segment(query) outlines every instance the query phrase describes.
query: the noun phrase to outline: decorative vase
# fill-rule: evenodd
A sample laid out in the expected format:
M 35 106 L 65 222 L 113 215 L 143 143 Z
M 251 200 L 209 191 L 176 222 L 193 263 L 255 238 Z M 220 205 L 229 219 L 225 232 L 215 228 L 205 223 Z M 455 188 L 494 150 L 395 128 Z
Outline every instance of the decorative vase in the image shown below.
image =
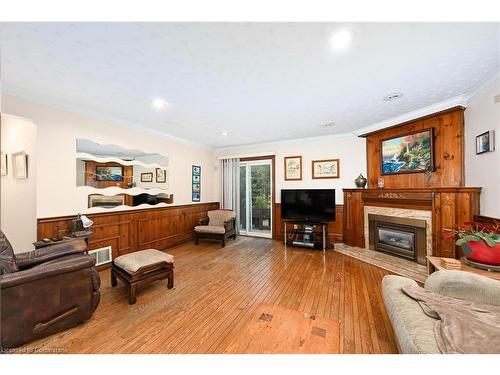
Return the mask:
M 483 264 L 496 266 L 500 266 L 500 244 L 497 244 L 493 247 L 488 246 L 484 241 L 470 241 L 466 243 L 470 249 L 470 254 L 466 254 L 466 258 L 474 262 Z M 468 250 L 465 245 L 463 250 Z
M 361 173 L 354 181 L 357 187 L 360 188 L 364 188 L 367 182 L 367 180 Z

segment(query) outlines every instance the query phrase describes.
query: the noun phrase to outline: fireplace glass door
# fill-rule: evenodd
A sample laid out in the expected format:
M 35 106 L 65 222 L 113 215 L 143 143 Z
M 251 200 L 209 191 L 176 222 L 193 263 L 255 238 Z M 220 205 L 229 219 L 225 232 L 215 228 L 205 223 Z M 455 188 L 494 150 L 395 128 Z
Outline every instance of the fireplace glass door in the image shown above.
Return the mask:
M 394 225 L 382 223 L 377 223 L 375 237 L 375 249 L 380 251 L 412 260 L 416 260 L 416 252 L 415 250 L 416 246 L 415 229 L 411 227 L 407 227 L 402 225 Z

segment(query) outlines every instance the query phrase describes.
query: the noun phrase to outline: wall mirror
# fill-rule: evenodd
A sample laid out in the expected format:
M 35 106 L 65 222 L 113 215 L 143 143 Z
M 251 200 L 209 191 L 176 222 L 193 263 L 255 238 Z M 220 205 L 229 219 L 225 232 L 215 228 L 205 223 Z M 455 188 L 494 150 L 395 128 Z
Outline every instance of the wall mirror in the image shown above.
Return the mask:
M 169 204 L 173 203 L 173 195 L 162 193 L 155 195 L 145 193 L 136 195 L 118 194 L 110 196 L 99 194 L 89 194 L 88 199 L 88 208 L 100 207 L 101 208 L 114 208 L 120 206 L 138 206 L 143 204 L 152 205 L 156 205 L 160 203 L 164 203 Z
M 139 189 L 160 189 L 165 190 L 169 188 L 169 175 L 168 171 L 169 161 L 168 157 L 155 153 L 147 153 L 141 150 L 129 149 L 125 149 L 119 146 L 108 144 L 101 144 L 85 139 L 77 139 L 76 144 L 76 186 L 88 186 L 96 188 L 101 188 L 116 187 L 126 189 L 138 188 Z

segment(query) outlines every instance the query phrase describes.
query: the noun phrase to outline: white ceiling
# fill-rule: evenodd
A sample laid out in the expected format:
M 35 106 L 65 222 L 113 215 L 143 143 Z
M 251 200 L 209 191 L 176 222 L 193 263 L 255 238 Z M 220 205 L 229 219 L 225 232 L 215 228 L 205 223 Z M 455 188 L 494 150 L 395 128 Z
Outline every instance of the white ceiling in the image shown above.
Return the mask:
M 3 90 L 108 117 L 214 147 L 220 147 L 349 132 L 469 92 L 499 71 L 499 23 L 366 23 L 344 24 L 321 23 L 4 23 L 0 25 L 1 59 L 1 76 Z M 340 53 L 331 50 L 328 41 L 333 31 L 346 27 L 353 32 L 353 44 L 347 51 Z M 160 97 L 172 104 L 160 112 L 151 108 L 151 99 Z M 391 102 L 382 101 L 382 97 L 393 92 L 404 92 L 403 99 Z M 335 121 L 335 126 L 325 129 L 319 125 Z M 220 132 L 229 132 L 225 138 Z

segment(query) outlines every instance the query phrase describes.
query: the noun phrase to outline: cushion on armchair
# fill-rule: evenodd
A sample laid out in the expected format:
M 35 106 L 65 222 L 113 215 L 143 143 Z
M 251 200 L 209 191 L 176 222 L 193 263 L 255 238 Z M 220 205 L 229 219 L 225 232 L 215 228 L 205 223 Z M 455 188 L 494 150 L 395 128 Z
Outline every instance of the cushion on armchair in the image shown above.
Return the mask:
M 213 211 L 208 211 L 209 222 L 209 226 L 224 226 L 225 222 L 235 218 L 235 214 L 233 211 L 227 210 L 211 210 Z
M 195 232 L 202 233 L 211 233 L 224 234 L 225 232 L 225 227 L 223 226 L 209 225 L 203 226 L 197 226 L 194 228 Z
M 0 231 L 0 275 L 16 272 L 19 270 L 16 264 L 13 249 L 10 243 L 2 231 Z

